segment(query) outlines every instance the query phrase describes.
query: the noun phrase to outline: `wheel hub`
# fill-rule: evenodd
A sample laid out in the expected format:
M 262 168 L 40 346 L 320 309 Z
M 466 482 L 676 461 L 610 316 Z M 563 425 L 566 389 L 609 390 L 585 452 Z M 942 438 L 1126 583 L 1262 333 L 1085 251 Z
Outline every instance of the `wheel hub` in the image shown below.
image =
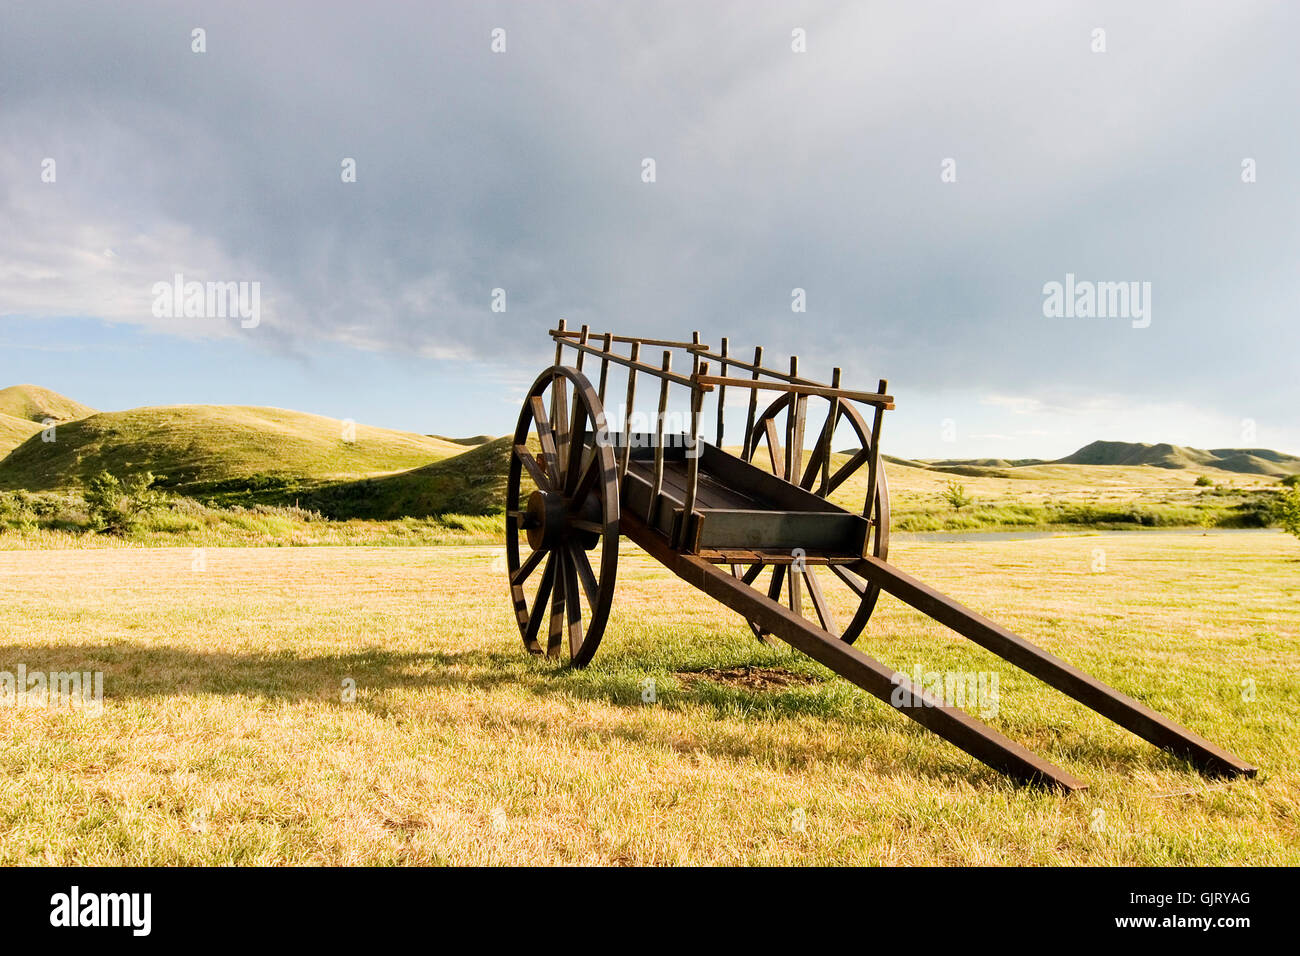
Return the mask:
M 530 547 L 534 550 L 552 550 L 565 538 L 569 526 L 567 502 L 561 495 L 538 490 L 532 493 L 529 497 L 523 524 Z

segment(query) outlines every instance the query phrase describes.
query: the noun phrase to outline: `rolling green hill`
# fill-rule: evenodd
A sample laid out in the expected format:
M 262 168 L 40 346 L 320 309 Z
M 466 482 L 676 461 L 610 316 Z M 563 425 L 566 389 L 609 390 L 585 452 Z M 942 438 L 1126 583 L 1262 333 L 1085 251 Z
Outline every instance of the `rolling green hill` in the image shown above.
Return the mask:
M 82 404 L 50 390 L 35 385 L 23 384 L 0 389 L 0 413 L 36 423 L 43 423 L 48 417 L 58 422 L 65 422 L 87 417 L 96 413 L 96 409 Z
M 1212 468 L 1236 473 L 1279 476 L 1300 473 L 1300 458 L 1266 449 L 1226 449 L 1204 450 L 1162 443 L 1158 444 L 1096 441 L 1057 461 L 1056 464 L 1107 465 L 1147 465 L 1164 468 Z
M 444 514 L 481 515 L 499 512 L 504 506 L 506 480 L 513 444 L 513 438 L 505 437 L 486 442 L 460 454 L 405 472 L 353 481 L 328 484 L 304 492 L 296 498 L 299 505 L 336 519 L 359 518 L 384 520 L 405 517 L 425 517 Z
M 180 405 L 100 413 L 58 426 L 56 442 L 42 442 L 39 435 L 27 439 L 0 461 L 0 488 L 42 490 L 80 485 L 104 469 L 120 476 L 146 471 L 165 477 L 164 485 L 188 494 L 203 494 L 248 488 L 285 486 L 347 480 L 410 469 L 465 451 L 461 445 L 421 435 L 359 425 L 351 435 L 339 420 L 292 411 L 261 407 Z
M 456 438 L 439 435 L 431 435 L 430 437 L 468 447 L 475 447 L 484 444 L 493 440 L 495 436 L 485 434 L 464 438 Z
M 0 456 L 3 456 L 36 433 L 42 430 L 42 426 L 29 420 L 0 412 Z
M 978 459 L 936 459 L 914 460 L 884 456 L 885 460 L 893 464 L 965 476 L 1009 477 L 1034 476 L 1038 466 L 1063 465 L 1136 467 L 1146 466 L 1167 469 L 1186 469 L 1199 472 L 1218 471 L 1275 478 L 1300 473 L 1300 457 L 1265 449 L 1223 449 L 1205 450 L 1163 443 L 1143 443 L 1096 441 L 1063 458 L 1057 460 L 984 458 Z

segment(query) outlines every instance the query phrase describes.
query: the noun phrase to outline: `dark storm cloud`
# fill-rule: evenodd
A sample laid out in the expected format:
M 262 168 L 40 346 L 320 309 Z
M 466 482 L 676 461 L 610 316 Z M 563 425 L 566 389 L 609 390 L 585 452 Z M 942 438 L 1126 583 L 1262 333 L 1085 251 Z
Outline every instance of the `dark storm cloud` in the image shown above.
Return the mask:
M 1294 404 L 1290 343 L 1297 283 L 1296 11 L 1284 5 L 1026 4 L 991 5 L 519 4 L 38 4 L 7 7 L 0 20 L 0 313 L 88 314 L 149 324 L 148 286 L 182 268 L 197 278 L 261 280 L 270 311 L 260 338 L 286 352 L 329 338 L 373 349 L 505 359 L 537 350 L 540 329 L 557 318 L 678 337 L 695 328 L 722 335 L 934 389 L 957 385 L 1045 395 L 1099 391 L 1192 402 L 1278 380 L 1277 411 Z M 1069 272 L 1090 280 L 1152 282 L 1153 324 L 1138 331 L 1121 321 L 1044 319 L 1041 288 Z M 57 187 L 38 182 L 43 156 L 59 159 Z M 359 182 L 340 183 L 342 158 L 357 159 Z M 1258 160 L 1259 182 L 1240 182 L 1242 158 Z M 808 313 L 790 313 L 793 287 L 807 289 Z M 808 53 L 790 51 L 792 28 L 808 30 Z M 208 52 L 190 52 L 190 30 L 206 28 Z M 489 51 L 492 28 L 507 30 L 507 53 Z M 1092 28 L 1106 29 L 1107 53 L 1090 52 Z M 940 162 L 956 159 L 957 183 L 940 183 Z M 642 158 L 655 158 L 657 183 L 640 182 Z M 489 311 L 495 287 L 507 290 L 507 313 Z

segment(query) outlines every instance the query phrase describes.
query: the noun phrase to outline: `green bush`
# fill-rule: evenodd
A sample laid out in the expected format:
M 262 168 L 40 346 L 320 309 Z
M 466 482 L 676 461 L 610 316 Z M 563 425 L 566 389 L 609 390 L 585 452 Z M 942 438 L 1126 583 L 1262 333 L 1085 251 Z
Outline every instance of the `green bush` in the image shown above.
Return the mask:
M 35 496 L 29 492 L 28 491 L 0 492 L 0 525 L 6 530 L 13 530 L 23 532 L 36 530 L 38 515 L 35 505 Z
M 156 479 L 150 471 L 135 475 L 123 482 L 108 471 L 104 471 L 90 481 L 83 495 L 91 529 L 101 533 L 124 535 L 136 528 L 142 519 L 162 508 L 166 502 L 166 496 L 154 486 Z
M 1215 483 L 1209 476 L 1201 475 L 1195 479 L 1195 485 L 1202 487 L 1214 487 Z
M 963 507 L 972 503 L 973 498 L 966 493 L 964 489 L 964 485 L 958 482 L 952 481 L 947 483 L 944 493 L 944 498 L 953 509 L 959 512 Z
M 1295 536 L 1300 537 L 1300 484 L 1292 484 L 1287 493 L 1281 496 L 1276 507 L 1276 516 L 1283 529 Z

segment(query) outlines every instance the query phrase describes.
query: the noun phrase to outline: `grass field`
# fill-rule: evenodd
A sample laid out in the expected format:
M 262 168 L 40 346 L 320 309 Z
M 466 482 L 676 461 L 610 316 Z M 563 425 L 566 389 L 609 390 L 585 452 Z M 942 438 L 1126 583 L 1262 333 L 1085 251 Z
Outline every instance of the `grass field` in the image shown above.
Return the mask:
M 1300 546 L 1282 534 L 1108 535 L 949 544 L 899 542 L 894 562 L 1261 767 L 1255 781 L 1214 782 L 887 598 L 858 645 L 894 667 L 998 672 L 999 710 L 989 723 L 1092 784 L 1074 797 L 1012 787 L 990 770 L 796 653 L 759 646 L 740 620 L 629 548 L 623 557 L 613 619 L 593 665 L 581 673 L 524 655 L 510 612 L 498 551 L 490 548 L 116 548 L 0 552 L 0 671 L 103 670 L 103 715 L 0 707 L 0 863 L 711 863 L 1272 864 L 1300 862 Z M 657 703 L 642 703 L 644 679 L 655 680 Z M 343 700 L 347 678 L 356 681 L 355 701 Z

